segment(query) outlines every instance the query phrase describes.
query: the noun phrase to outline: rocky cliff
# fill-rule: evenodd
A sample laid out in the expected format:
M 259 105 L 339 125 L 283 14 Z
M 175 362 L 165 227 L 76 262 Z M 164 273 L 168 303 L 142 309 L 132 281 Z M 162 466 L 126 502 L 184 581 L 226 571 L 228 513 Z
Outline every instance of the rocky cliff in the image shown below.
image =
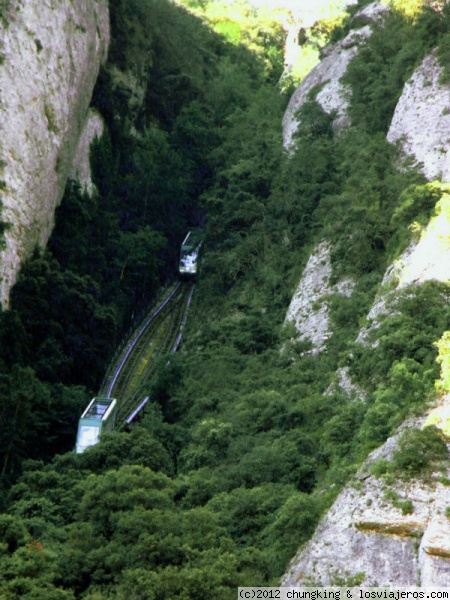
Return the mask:
M 373 25 L 381 21 L 388 10 L 384 4 L 375 2 L 356 14 L 353 21 L 358 24 L 358 28 L 351 29 L 348 35 L 338 43 L 325 49 L 323 59 L 304 79 L 291 98 L 283 119 L 283 139 L 286 149 L 294 144 L 294 136 L 298 126 L 297 112 L 313 90 L 320 88 L 315 98 L 325 111 L 329 113 L 336 111 L 334 126 L 336 130 L 349 124 L 346 113 L 348 104 L 347 95 L 348 91 L 340 80 L 346 71 L 348 65 L 357 52 L 361 43 L 371 35 Z
M 106 60 L 109 41 L 108 0 L 42 0 L 38 3 L 28 0 L 12 0 L 3 5 L 0 25 L 0 88 L 1 92 L 0 157 L 2 188 L 2 205 L 1 220 L 7 224 L 5 247 L 0 256 L 0 302 L 7 307 L 10 291 L 22 262 L 37 247 L 44 247 L 53 228 L 54 210 L 61 200 L 68 175 L 80 174 L 82 181 L 90 187 L 82 157 L 85 151 L 77 150 L 80 139 L 82 147 L 86 148 L 87 140 L 101 130 L 101 123 L 87 111 L 101 63 Z
M 402 430 L 423 425 L 427 421 L 423 418 L 404 423 L 400 431 L 377 450 L 371 454 L 350 485 L 344 489 L 320 524 L 311 540 L 300 550 L 282 580 L 282 585 L 289 586 L 303 585 L 358 584 L 369 587 L 383 585 L 406 586 L 448 586 L 450 579 L 450 521 L 446 515 L 446 509 L 450 504 L 450 489 L 448 485 L 449 469 L 437 471 L 425 479 L 419 478 L 390 482 L 370 474 L 370 467 L 381 459 L 391 459 Z M 450 400 L 447 396 L 434 413 L 448 412 Z M 427 420 L 433 420 L 433 414 Z
M 396 480 L 388 494 L 385 481 L 370 474 L 370 465 L 381 457 L 390 459 L 399 439 L 397 434 L 371 455 L 354 480 L 339 496 L 310 541 L 299 551 L 282 580 L 282 585 L 330 584 L 357 581 L 363 585 L 402 585 L 443 586 L 450 585 L 450 522 L 446 515 L 446 507 L 450 505 L 448 470 L 429 479 Z M 401 163 L 398 168 L 406 168 L 407 162 L 418 167 L 429 181 L 439 180 L 436 184 L 447 189 L 450 141 L 450 85 L 440 83 L 441 69 L 433 52 L 422 63 L 407 83 L 395 111 L 387 137 L 388 141 L 398 146 Z M 411 283 L 419 285 L 427 280 L 450 281 L 450 210 L 449 197 L 447 192 L 436 207 L 435 214 L 413 244 L 388 268 L 368 317 L 369 325 L 360 331 L 356 342 L 366 345 L 368 329 L 376 327 L 379 315 L 393 313 L 398 290 Z M 348 95 L 340 79 L 351 59 L 358 50 L 358 42 L 370 36 L 370 22 L 383 17 L 385 7 L 376 2 L 365 9 L 363 16 L 369 22 L 362 28 L 352 32 L 326 55 L 322 63 L 308 75 L 295 93 L 286 112 L 283 125 L 285 146 L 291 148 L 298 123 L 295 114 L 315 86 L 323 85 L 316 99 L 327 112 L 336 111 L 338 128 L 349 124 L 346 112 Z M 294 322 L 300 340 L 310 340 L 315 355 L 324 350 L 331 334 L 327 304 L 332 293 L 351 293 L 351 284 L 330 286 L 331 270 L 329 262 L 330 244 L 323 239 L 309 259 L 287 314 L 287 320 Z M 447 429 L 450 397 L 440 398 L 428 419 Z M 364 402 L 364 392 L 352 385 L 344 366 L 337 374 L 336 381 L 343 391 Z M 424 418 L 405 423 L 401 429 L 422 426 Z M 404 515 L 400 508 L 405 501 L 410 501 L 410 512 Z M 395 507 L 388 497 L 401 499 Z

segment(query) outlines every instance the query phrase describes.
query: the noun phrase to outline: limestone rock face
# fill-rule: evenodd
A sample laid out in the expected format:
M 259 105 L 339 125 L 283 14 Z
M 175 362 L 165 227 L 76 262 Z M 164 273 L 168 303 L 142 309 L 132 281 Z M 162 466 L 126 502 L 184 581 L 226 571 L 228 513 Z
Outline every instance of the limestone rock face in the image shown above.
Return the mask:
M 434 280 L 444 282 L 450 281 L 450 187 L 435 207 L 435 214 L 421 233 L 420 238 L 409 246 L 405 252 L 387 268 L 380 288 L 380 292 L 375 300 L 367 317 L 370 325 L 361 329 L 356 342 L 367 344 L 368 334 L 379 326 L 379 318 L 384 315 L 389 314 L 393 315 L 396 310 L 397 292 L 406 286 L 412 284 L 420 285 L 427 281 Z
M 36 246 L 44 247 L 53 228 L 54 211 L 61 199 L 86 119 L 94 85 L 102 62 L 106 60 L 109 41 L 109 17 L 107 0 L 39 0 L 11 0 L 0 26 L 0 54 L 4 57 L 0 69 L 1 113 L 0 128 L 0 178 L 3 182 L 1 220 L 10 224 L 5 236 L 6 246 L 0 257 L 0 301 L 7 307 L 9 294 L 21 264 Z
M 328 301 L 331 294 L 338 293 L 349 297 L 353 291 L 354 282 L 348 279 L 343 280 L 332 286 L 330 282 L 332 270 L 330 256 L 331 246 L 327 241 L 323 241 L 315 249 L 311 255 L 304 270 L 297 289 L 292 299 L 286 315 L 286 321 L 294 323 L 300 341 L 310 341 L 313 347 L 311 353 L 316 354 L 325 349 L 327 340 L 331 335 Z
M 439 179 L 443 181 L 450 181 L 450 86 L 446 84 L 441 84 L 439 80 L 442 70 L 434 53 L 425 58 L 420 66 L 406 84 L 396 107 L 387 137 L 388 141 L 392 143 L 399 143 L 401 150 L 405 157 L 413 158 L 415 162 L 428 180 Z
M 368 466 L 380 458 L 390 459 L 400 432 L 382 447 L 370 455 L 366 464 L 360 470 L 353 483 L 344 489 L 318 527 L 312 539 L 303 547 L 292 561 L 289 570 L 283 577 L 281 585 L 288 586 L 311 585 L 327 585 L 357 577 L 363 587 L 378 586 L 448 586 L 450 582 L 450 521 L 445 515 L 445 509 L 450 503 L 450 487 L 440 483 L 438 479 L 402 481 L 389 485 L 371 475 Z M 400 510 L 407 500 L 410 504 L 407 511 Z M 423 419 L 406 426 L 420 425 Z
M 286 110 L 283 120 L 283 138 L 284 146 L 288 149 L 295 145 L 294 136 L 299 124 L 296 113 L 308 99 L 308 95 L 316 86 L 321 86 L 319 93 L 315 96 L 316 100 L 328 114 L 335 111 L 337 115 L 334 124 L 336 130 L 348 125 L 348 118 L 346 114 L 348 103 L 347 96 L 349 92 L 340 80 L 346 71 L 349 63 L 357 53 L 360 44 L 371 35 L 373 23 L 378 22 L 388 10 L 386 6 L 379 2 L 373 2 L 355 15 L 353 22 L 358 25 L 364 24 L 358 29 L 352 29 L 344 40 L 332 47 L 327 49 L 326 55 L 321 61 L 303 80 L 291 99 Z

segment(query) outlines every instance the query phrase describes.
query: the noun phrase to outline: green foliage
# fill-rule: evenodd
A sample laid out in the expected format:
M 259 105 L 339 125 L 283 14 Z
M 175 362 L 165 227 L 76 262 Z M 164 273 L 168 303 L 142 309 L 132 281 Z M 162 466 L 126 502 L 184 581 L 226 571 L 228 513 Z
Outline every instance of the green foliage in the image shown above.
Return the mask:
M 385 490 L 383 495 L 384 499 L 388 500 L 392 502 L 393 506 L 400 509 L 403 515 L 412 514 L 414 511 L 414 507 L 412 502 L 410 499 L 402 500 L 398 493 L 392 488 L 389 488 Z
M 393 457 L 393 467 L 395 472 L 400 474 L 405 477 L 411 477 L 430 470 L 434 466 L 434 461 L 448 458 L 448 453 L 445 441 L 440 431 L 435 426 L 430 426 L 423 429 L 413 429 L 405 432 L 400 439 L 398 445 L 398 450 Z
M 312 494 L 295 493 L 291 495 L 275 513 L 275 518 L 264 528 L 260 545 L 269 548 L 269 557 L 272 575 L 277 576 L 278 572 L 283 572 L 300 545 L 308 540 L 314 531 L 324 508 L 329 504 L 331 499 L 329 493 L 322 497 Z
M 0 538 L 2 545 L 2 553 L 7 552 L 11 553 L 31 539 L 26 528 L 22 522 L 11 515 L 0 515 Z
M 414 511 L 413 502 L 409 499 L 402 502 L 400 504 L 400 508 L 402 512 L 403 515 L 412 514 Z
M 73 431 L 80 411 L 85 404 L 87 396 L 82 387 L 66 387 L 60 384 L 53 385 L 41 382 L 30 367 L 22 367 L 16 364 L 12 367 L 11 372 L 0 376 L 0 397 L 1 435 L 0 449 L 1 473 L 3 477 L 17 474 L 24 458 L 48 458 L 61 449 L 69 450 L 73 442 Z
M 443 389 L 444 391 L 449 392 L 450 390 L 450 331 L 445 331 L 442 336 L 436 344 L 439 353 L 437 359 L 438 362 L 441 366 L 441 374 L 440 381 L 438 387 Z
M 3 27 L 7 28 L 9 24 L 11 4 L 11 0 L 1 0 L 0 3 L 0 21 Z
M 93 386 L 101 376 L 105 360 L 109 358 L 111 351 L 110 343 L 116 339 L 116 321 L 114 311 L 110 306 L 101 304 L 99 284 L 88 275 L 80 275 L 68 270 L 63 271 L 56 260 L 48 253 L 41 256 L 37 253 L 23 268 L 17 283 L 13 289 L 11 301 L 15 311 L 20 316 L 21 326 L 27 333 L 22 336 L 25 343 L 21 350 L 17 349 L 16 355 L 22 355 L 25 363 L 33 367 L 39 377 L 50 382 L 82 383 Z M 9 358 L 6 354 L 3 361 L 9 366 Z M 8 325 L 4 333 L 8 335 Z
M 31 537 L 24 523 L 19 517 L 6 515 L 0 517 L 0 567 L 2 574 L 0 585 L 0 595 L 5 598 L 34 598 L 41 600 L 48 598 L 52 600 L 73 600 L 74 596 L 72 591 L 63 590 L 55 583 L 56 575 L 54 570 L 55 554 L 39 541 Z
M 241 25 L 237 22 L 227 21 L 225 22 L 219 22 L 214 26 L 215 31 L 224 37 L 227 41 L 235 44 L 239 42 L 241 38 Z
M 371 449 L 386 439 L 412 410 L 419 411 L 433 392 L 433 384 L 438 375 L 436 360 L 435 340 L 447 326 L 449 315 L 447 298 L 448 290 L 446 285 L 435 282 L 428 282 L 419 287 L 407 287 L 395 302 L 395 313 L 383 318 L 379 328 L 372 332 L 372 343 L 377 339 L 376 347 L 365 347 L 359 344 L 354 346 L 350 368 L 353 375 L 369 392 L 368 407 L 359 434 L 367 449 Z
M 438 43 L 443 33 L 448 27 L 448 18 L 439 12 L 425 6 L 418 13 L 414 20 L 407 16 L 404 11 L 391 9 L 383 24 L 378 26 L 350 64 L 343 79 L 352 89 L 349 113 L 353 123 L 365 127 L 369 133 L 387 132 L 393 113 L 404 84 L 421 61 Z
M 402 253 L 406 248 L 412 237 L 416 237 L 419 233 L 427 224 L 434 211 L 437 206 L 439 201 L 447 192 L 447 185 L 439 182 L 429 183 L 409 186 L 400 194 L 397 205 L 393 213 L 390 221 L 390 225 L 396 228 L 396 232 L 388 243 L 388 250 L 390 257 L 394 258 Z
M 280 11 L 258 10 L 249 2 L 240 0 L 225 1 L 209 0 L 198 2 L 190 0 L 179 0 L 179 3 L 186 6 L 212 26 L 213 30 L 225 39 L 228 43 L 244 47 L 251 51 L 264 66 L 265 75 L 268 81 L 275 84 L 278 80 L 283 70 L 283 49 L 285 33 L 282 26 L 282 19 L 278 13 Z
M 398 205 L 392 215 L 391 222 L 395 226 L 402 224 L 408 226 L 414 219 L 422 225 L 426 225 L 430 217 L 432 210 L 434 209 L 442 194 L 447 188 L 438 182 L 433 182 L 422 185 L 410 187 L 403 191 L 399 198 Z
M 379 340 L 376 348 L 365 348 L 361 345 L 356 345 L 353 366 L 358 379 L 369 385 L 371 376 L 375 376 L 374 368 L 377 363 L 376 380 L 372 379 L 372 384 L 383 379 L 389 374 L 400 382 L 401 386 L 405 385 L 404 373 L 419 369 L 422 374 L 427 380 L 424 384 L 428 385 L 429 378 L 436 373 L 434 340 L 447 328 L 449 316 L 448 301 L 448 285 L 432 281 L 418 287 L 413 285 L 405 287 L 392 302 L 391 308 L 397 313 L 381 317 L 380 328 L 372 330 L 371 341 Z M 420 381 L 407 385 L 413 390 Z M 404 367 L 395 366 L 395 362 L 404 362 Z M 372 362 L 376 356 L 376 363 Z
M 383 461 L 374 465 L 373 470 L 375 475 L 391 474 L 402 479 L 408 479 L 429 474 L 434 468 L 438 468 L 439 462 L 448 458 L 448 452 L 445 438 L 440 430 L 434 426 L 428 426 L 421 429 L 409 429 L 403 432 L 398 441 L 397 448 L 393 456 L 391 461 Z M 405 507 L 402 503 L 397 506 L 405 511 L 410 508 L 409 504 Z
M 141 427 L 135 427 L 130 433 L 116 432 L 112 434 L 105 434 L 102 443 L 86 450 L 80 457 L 81 466 L 97 473 L 101 473 L 121 466 L 137 464 L 155 471 L 161 471 L 168 475 L 173 475 L 174 467 L 172 459 L 164 445 L 151 434 Z
M 335 43 L 346 37 L 350 30 L 350 25 L 352 29 L 356 29 L 365 25 L 365 21 L 359 22 L 357 18 L 355 18 L 356 13 L 361 11 L 366 5 L 370 4 L 370 0 L 358 0 L 357 2 L 346 5 L 342 14 L 340 14 L 338 18 L 331 21 L 325 20 L 325 27 L 331 27 L 331 30 L 329 34 L 329 39 L 330 43 Z M 321 21 L 316 26 L 321 27 Z
M 343 587 L 348 587 L 359 586 L 366 580 L 366 576 L 365 572 L 359 572 L 354 575 L 350 575 L 350 573 L 345 571 L 343 575 L 335 571 L 332 579 L 330 583 L 332 586 Z

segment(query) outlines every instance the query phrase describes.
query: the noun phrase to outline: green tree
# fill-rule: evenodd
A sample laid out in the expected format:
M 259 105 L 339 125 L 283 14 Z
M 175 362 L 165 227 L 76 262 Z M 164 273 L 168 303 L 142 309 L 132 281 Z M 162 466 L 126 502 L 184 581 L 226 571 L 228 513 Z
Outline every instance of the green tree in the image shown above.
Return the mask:
M 441 371 L 440 384 L 438 387 L 442 387 L 446 392 L 450 391 L 450 331 L 445 331 L 440 339 L 436 344 L 439 354 L 437 359 L 439 364 L 441 365 Z

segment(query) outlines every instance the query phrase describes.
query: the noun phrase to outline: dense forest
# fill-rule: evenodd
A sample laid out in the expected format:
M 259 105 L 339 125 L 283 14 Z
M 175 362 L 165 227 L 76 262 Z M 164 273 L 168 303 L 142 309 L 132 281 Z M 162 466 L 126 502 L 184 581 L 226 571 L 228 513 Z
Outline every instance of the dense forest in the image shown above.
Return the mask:
M 420 411 L 435 392 L 434 386 L 449 350 L 450 287 L 434 282 L 403 290 L 395 317 L 382 321 L 374 347 L 354 343 L 390 261 L 397 257 L 445 199 L 449 188 L 438 182 L 428 184 L 417 171 L 396 169 L 396 150 L 386 142 L 387 129 L 405 80 L 430 50 L 438 45 L 444 68 L 450 37 L 450 8 L 405 12 L 399 1 L 352 62 L 344 79 L 351 88 L 351 127 L 335 136 L 330 116 L 311 98 L 302 108 L 294 155 L 282 148 L 281 119 L 293 87 L 282 85 L 284 34 L 279 21 L 238 1 L 233 12 L 212 0 L 188 0 L 184 6 L 164 0 L 110 0 L 112 38 L 108 63 L 100 74 L 92 101 L 106 122 L 106 133 L 92 146 L 91 161 L 96 190 L 92 199 L 74 182 L 69 180 L 48 248 L 28 260 L 12 292 L 11 309 L 0 314 L 0 462 L 2 474 L 0 528 L 0 594 L 1 598 L 119 600 L 235 598 L 237 585 L 275 585 L 299 545 L 311 536 L 318 520 L 370 450 L 381 444 L 408 415 Z M 119 341 L 160 288 L 175 277 L 179 243 L 192 225 L 205 229 L 204 255 L 182 347 L 167 367 L 164 360 L 148 390 L 152 399 L 139 422 L 126 431 L 108 433 L 100 444 L 79 455 L 72 453 L 78 417 L 96 391 Z M 333 331 L 323 354 L 314 355 L 307 342 L 298 342 L 284 319 L 289 302 L 312 248 L 323 238 L 332 242 L 333 277 L 351 276 L 357 282 L 353 296 L 334 295 L 329 299 Z M 303 41 L 315 50 L 346 35 L 352 15 L 367 2 L 361 0 L 336 22 L 318 23 Z M 364 402 L 329 389 L 338 367 L 347 365 L 355 383 L 367 392 Z M 409 455 L 439 456 L 442 440 L 430 435 L 416 443 Z

